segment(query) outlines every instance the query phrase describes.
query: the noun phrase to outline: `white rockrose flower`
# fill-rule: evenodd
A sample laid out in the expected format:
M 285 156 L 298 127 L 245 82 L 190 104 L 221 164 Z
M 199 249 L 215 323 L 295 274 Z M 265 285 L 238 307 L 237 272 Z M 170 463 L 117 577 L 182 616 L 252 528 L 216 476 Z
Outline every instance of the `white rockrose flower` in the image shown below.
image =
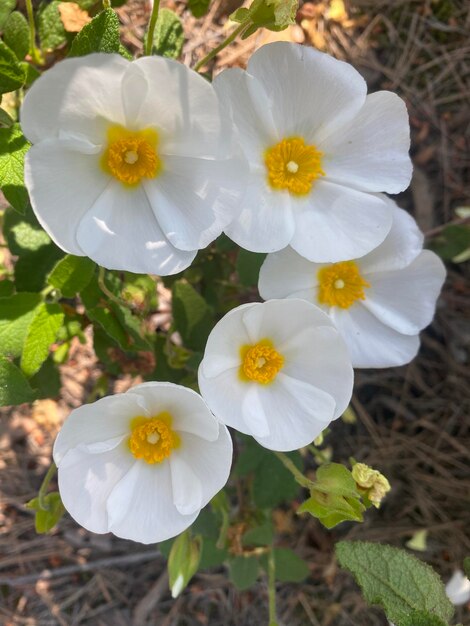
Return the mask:
M 432 251 L 422 250 L 423 236 L 413 218 L 389 199 L 384 199 L 393 212 L 393 225 L 387 237 L 375 250 L 360 258 L 332 264 L 319 264 L 308 261 L 290 248 L 268 255 L 261 268 L 259 279 L 259 290 L 262 298 L 302 298 L 320 307 L 329 314 L 348 346 L 354 367 L 385 367 L 402 365 L 412 360 L 419 349 L 419 332 L 431 322 L 435 311 L 436 302 L 445 279 L 445 269 L 443 263 Z
M 39 221 L 58 246 L 73 255 L 88 256 L 106 268 L 164 275 L 174 274 L 189 266 L 198 250 L 213 241 L 232 218 L 241 193 L 243 162 L 227 155 L 231 128 L 222 128 L 219 102 L 212 86 L 201 76 L 176 61 L 156 56 L 143 58 L 130 62 L 116 54 L 92 54 L 59 62 L 36 81 L 26 95 L 20 114 L 23 132 L 33 144 L 26 157 L 25 178 L 33 209 Z
M 301 255 L 314 262 L 337 262 L 364 255 L 382 242 L 390 229 L 392 218 L 390 208 L 376 192 L 398 193 L 410 183 L 412 168 L 409 156 L 409 124 L 405 103 L 395 94 L 383 90 L 368 96 L 366 82 L 352 66 L 311 48 L 287 42 L 276 42 L 262 47 L 251 57 L 246 71 L 228 68 L 215 78 L 214 85 L 225 110 L 235 125 L 241 149 L 250 167 L 241 213 L 224 231 L 240 246 L 255 252 L 273 252 L 290 245 Z
M 470 600 L 470 581 L 461 570 L 456 570 L 446 585 L 446 593 L 450 601 L 456 606 L 467 604 Z
M 65 508 L 80 525 L 95 533 L 111 532 L 120 537 L 144 543 L 159 542 L 178 535 L 193 523 L 200 511 L 225 484 L 229 475 L 232 458 L 232 442 L 226 427 L 218 423 L 200 396 L 192 390 L 175 384 L 160 382 L 149 382 L 131 388 L 128 392 L 111 396 L 73 410 L 65 422 L 54 444 L 53 456 L 58 468 L 59 491 Z
M 348 405 L 352 394 L 353 372 L 346 346 L 328 316 L 318 308 L 302 300 L 272 300 L 265 303 L 246 304 L 233 309 L 218 322 L 210 334 L 199 370 L 199 386 L 203 397 L 212 411 L 220 421 L 254 437 L 261 445 L 272 450 L 285 451 L 295 450 L 312 442 L 330 422 L 340 416 Z

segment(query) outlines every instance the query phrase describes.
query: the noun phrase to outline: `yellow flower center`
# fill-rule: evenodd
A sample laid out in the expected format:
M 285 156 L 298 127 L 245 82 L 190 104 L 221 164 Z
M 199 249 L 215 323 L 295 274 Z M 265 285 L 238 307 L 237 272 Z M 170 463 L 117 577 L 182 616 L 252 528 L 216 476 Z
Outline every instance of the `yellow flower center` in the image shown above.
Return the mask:
M 135 458 L 145 460 L 148 464 L 160 463 L 171 455 L 172 451 L 180 446 L 181 442 L 179 435 L 172 430 L 172 416 L 167 412 L 163 412 L 155 417 L 149 418 L 139 416 L 131 420 L 131 435 L 128 442 L 130 450 Z
M 113 125 L 108 130 L 108 144 L 101 158 L 101 166 L 108 173 L 112 175 L 126 186 L 135 186 L 144 178 L 154 178 L 161 172 L 162 164 L 157 152 L 158 136 L 156 131 L 151 128 L 139 131 L 130 131 L 120 125 Z
M 353 261 L 347 261 L 333 264 L 322 268 L 318 271 L 318 279 L 319 283 L 318 294 L 318 300 L 321 304 L 325 304 L 331 306 L 338 306 L 341 308 L 347 309 L 358 300 L 365 300 L 364 288 L 370 287 L 370 285 L 361 275 L 358 265 Z
M 322 153 L 314 145 L 306 145 L 303 139 L 299 137 L 292 137 L 283 140 L 266 151 L 264 157 L 270 186 L 274 189 L 287 190 L 295 195 L 305 195 L 309 193 L 315 180 L 326 173 L 321 168 Z
M 254 381 L 263 384 L 270 384 L 284 365 L 284 358 L 274 349 L 271 341 L 265 338 L 254 345 L 248 345 L 242 346 L 240 351 L 242 362 L 239 372 L 240 378 L 245 381 Z

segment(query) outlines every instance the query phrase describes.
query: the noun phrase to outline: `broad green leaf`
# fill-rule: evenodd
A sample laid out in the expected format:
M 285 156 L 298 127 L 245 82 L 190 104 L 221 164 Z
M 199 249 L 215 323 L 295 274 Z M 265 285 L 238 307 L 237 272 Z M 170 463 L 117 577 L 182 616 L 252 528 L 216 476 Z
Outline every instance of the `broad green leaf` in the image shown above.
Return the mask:
M 238 589 L 243 590 L 250 588 L 257 581 L 259 570 L 259 563 L 257 558 L 253 556 L 237 556 L 229 560 L 229 571 L 230 579 Z
M 72 44 L 69 56 L 83 56 L 94 52 L 113 53 L 119 53 L 121 42 L 120 44 L 119 20 L 116 13 L 111 9 L 105 9 L 95 17 L 90 23 L 86 24 L 76 36 Z
M 244 534 L 242 538 L 242 542 L 243 546 L 264 546 L 271 545 L 273 541 L 274 537 L 274 533 L 273 526 L 271 520 L 268 520 L 261 525 L 250 529 Z
M 21 62 L 29 51 L 29 28 L 28 23 L 23 14 L 18 11 L 14 11 L 9 16 L 3 28 L 3 40 L 16 55 Z
M 184 41 L 184 35 L 183 26 L 179 16 L 167 8 L 162 8 L 159 13 L 155 31 L 153 46 L 153 52 L 158 55 L 165 57 L 176 59 L 180 56 Z
M 29 63 L 24 61 L 20 63 L 24 69 L 26 73 L 25 86 L 30 87 L 36 79 L 40 77 L 41 73 L 36 67 Z
M 0 40 L 0 94 L 7 93 L 20 88 L 25 82 L 26 74 L 24 69 L 20 64 L 15 54 L 4 42 Z
M 54 398 L 59 395 L 61 388 L 61 381 L 59 371 L 56 365 L 50 356 L 44 363 L 38 372 L 28 380 L 35 393 L 36 399 L 43 399 Z
M 55 244 L 51 243 L 46 246 L 43 246 L 37 250 L 23 255 L 16 261 L 14 270 L 16 287 L 17 291 L 41 291 L 45 285 L 47 276 L 50 272 L 58 260 L 63 256 L 63 253 Z
M 202 545 L 201 560 L 200 558 L 199 569 L 206 569 L 220 566 L 228 558 L 228 552 L 226 548 L 220 549 L 218 548 L 216 539 L 210 538 L 204 538 Z
M 432 568 L 407 552 L 390 546 L 374 543 L 357 541 L 351 542 L 344 541 L 336 544 L 336 553 L 341 566 L 351 572 L 362 590 L 368 604 L 378 604 L 383 607 L 389 620 L 400 626 L 414 612 L 426 612 L 442 620 L 447 623 L 455 612 L 446 594 L 444 585 Z
M 204 16 L 208 11 L 211 0 L 188 0 L 188 7 L 193 15 L 197 18 Z
M 411 614 L 397 623 L 396 626 L 448 626 L 448 623 L 437 616 L 430 613 L 426 611 L 413 611 Z
M 28 382 L 20 370 L 6 358 L 0 357 L 0 406 L 4 406 L 17 405 L 26 402 L 31 402 L 35 397 L 33 392 Z
M 13 208 L 22 213 L 28 204 L 28 194 L 24 184 L 24 157 L 30 145 L 22 133 L 20 125 L 16 123 L 7 128 L 0 128 L 0 186 L 7 200 Z M 0 59 L 0 75 L 1 73 L 1 57 Z M 1 41 L 0 43 L 0 58 L 1 56 Z
M 28 211 L 23 215 L 11 210 L 7 210 L 4 217 L 3 232 L 8 244 L 9 249 L 12 254 L 20 256 L 34 252 L 51 243 L 51 239 L 38 223 L 32 211 Z
M 0 126 L 3 126 L 10 127 L 15 123 L 13 119 L 9 114 L 8 112 L 1 108 L 0 109 Z
M 5 24 L 7 19 L 11 12 L 15 9 L 16 5 L 16 0 L 0 0 L 0 30 L 3 30 Z
M 14 282 L 8 279 L 1 279 L 0 282 L 0 298 L 8 297 L 14 294 L 15 288 Z
M 61 3 L 59 0 L 54 0 L 48 4 L 42 5 L 37 16 L 39 40 L 43 51 L 52 51 L 64 44 L 67 40 L 67 35 L 58 8 Z
M 253 483 L 253 497 L 257 506 L 261 508 L 271 508 L 280 504 L 284 501 L 289 501 L 295 498 L 299 491 L 299 486 L 292 475 L 275 455 L 269 452 L 257 468 L 254 474 Z M 300 470 L 302 464 L 300 454 L 296 452 L 288 455 Z
M 36 308 L 41 300 L 40 295 L 35 293 L 20 293 L 4 298 L 0 298 L 0 355 L 5 356 L 19 357 L 21 354 L 29 325 L 33 317 Z
M 61 519 L 65 512 L 65 508 L 62 503 L 59 492 L 51 492 L 45 496 L 44 500 L 47 510 L 42 509 L 39 504 L 39 499 L 35 498 L 26 504 L 27 508 L 34 510 L 36 512 L 35 519 L 35 528 L 37 533 L 41 534 L 48 533 Z
M 255 253 L 240 248 L 237 259 L 236 268 L 240 283 L 245 286 L 248 287 L 254 286 L 258 284 L 258 279 L 261 266 L 266 258 L 266 254 Z
M 172 546 L 168 560 L 169 585 L 173 599 L 178 597 L 188 584 L 190 580 L 197 571 L 199 566 L 201 555 L 201 538 L 191 537 L 191 530 L 187 530 L 176 538 Z
M 310 572 L 307 563 L 302 559 L 293 551 L 289 549 L 279 548 L 274 548 L 273 552 L 274 552 L 276 580 L 283 582 L 301 582 L 307 578 Z
M 89 284 L 96 267 L 95 263 L 86 257 L 82 257 L 67 255 L 57 263 L 49 275 L 47 280 L 49 284 L 60 290 L 63 296 L 67 298 L 72 298 Z
M 213 326 L 213 316 L 212 311 L 204 299 L 189 283 L 184 280 L 179 280 L 174 283 L 172 291 L 173 297 L 173 314 L 175 326 L 180 333 L 186 347 L 196 350 L 203 350 L 208 336 Z
M 56 340 L 57 333 L 63 322 L 64 316 L 62 307 L 56 303 L 41 303 L 37 308 L 29 326 L 24 345 L 21 360 L 21 368 L 26 376 L 32 376 L 37 373 L 48 356 L 51 344 Z

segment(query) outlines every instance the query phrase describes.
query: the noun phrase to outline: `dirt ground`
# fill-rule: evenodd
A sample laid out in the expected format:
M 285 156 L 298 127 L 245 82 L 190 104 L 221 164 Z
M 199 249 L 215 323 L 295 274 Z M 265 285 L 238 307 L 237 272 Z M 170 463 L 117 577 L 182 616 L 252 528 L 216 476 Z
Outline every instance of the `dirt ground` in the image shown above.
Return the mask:
M 433 324 L 422 335 L 422 350 L 409 366 L 394 369 L 357 371 L 353 406 L 359 420 L 352 425 L 337 421 L 327 443 L 333 447 L 334 460 L 347 461 L 349 455 L 379 468 L 389 477 L 393 490 L 379 511 L 368 512 L 365 524 L 344 524 L 330 533 L 313 520 L 295 516 L 293 510 L 283 510 L 277 518 L 280 544 L 292 547 L 309 563 L 311 575 L 305 584 L 277 586 L 280 623 L 291 626 L 387 626 L 383 612 L 367 607 L 351 577 L 338 569 L 333 553 L 334 543 L 341 538 L 366 539 L 404 546 L 417 530 L 427 529 L 427 547 L 420 555 L 447 580 L 470 552 L 470 482 L 469 461 L 470 439 L 470 367 L 470 301 L 468 264 L 448 264 L 448 277 Z M 196 575 L 187 591 L 174 602 L 168 592 L 164 559 L 155 548 L 85 532 L 66 516 L 52 535 L 35 535 L 33 517 L 23 504 L 35 495 L 50 461 L 51 446 L 58 428 L 71 408 L 82 404 L 100 373 L 92 349 L 77 344 L 62 371 L 63 393 L 58 401 L 51 400 L 0 412 L 0 459 L 2 502 L 0 513 L 0 621 L 1 625 L 86 626 L 260 626 L 267 623 L 267 588 L 264 580 L 247 592 L 237 592 L 222 569 Z M 389 88 L 405 98 L 411 115 L 414 174 L 411 187 L 397 201 L 414 215 L 429 238 L 439 233 L 443 224 L 456 220 L 455 208 L 470 205 L 470 5 L 466 0 L 353 0 L 345 5 L 337 0 L 305 3 L 298 13 L 297 24 L 282 33 L 263 33 L 225 49 L 216 60 L 216 71 L 227 66 L 243 66 L 255 48 L 269 40 L 284 39 L 314 45 L 354 64 L 368 82 L 370 91 Z M 166 2 L 182 16 L 187 37 L 182 60 L 191 65 L 224 38 L 227 31 L 226 16 L 238 3 L 231 0 L 215 0 L 207 17 L 197 21 L 188 13 L 184 2 Z M 148 17 L 148 6 L 135 0 L 119 10 L 126 46 L 137 51 Z M 460 607 L 454 621 L 470 626 L 469 612 Z M 115 382 L 114 391 L 122 391 L 133 382 L 127 375 Z

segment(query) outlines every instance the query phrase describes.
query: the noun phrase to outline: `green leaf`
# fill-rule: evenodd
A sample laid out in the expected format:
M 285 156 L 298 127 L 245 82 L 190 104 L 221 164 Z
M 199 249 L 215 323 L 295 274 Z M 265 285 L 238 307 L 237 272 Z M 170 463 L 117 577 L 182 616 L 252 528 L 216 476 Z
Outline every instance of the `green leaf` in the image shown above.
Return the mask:
M 245 286 L 250 287 L 258 284 L 258 279 L 261 266 L 266 258 L 266 254 L 255 253 L 240 248 L 237 259 L 236 268 L 240 283 Z
M 274 454 L 269 453 L 262 461 L 255 471 L 253 482 L 253 497 L 256 505 L 261 508 L 271 508 L 276 506 L 285 501 L 289 501 L 295 498 L 299 491 L 299 486 L 292 475 Z M 302 467 L 300 453 L 296 452 L 288 455 L 299 469 Z
M 0 128 L 0 186 L 7 200 L 13 208 L 22 213 L 28 204 L 28 194 L 24 184 L 24 157 L 30 146 L 23 134 L 20 125 L 16 123 L 7 128 Z M 0 43 L 0 58 L 1 56 L 1 41 Z
M 206 569 L 220 566 L 228 558 L 228 552 L 226 548 L 220 549 L 218 548 L 216 539 L 210 538 L 204 538 L 202 545 L 202 551 L 199 565 L 199 569 Z
M 14 282 L 10 280 L 6 279 L 3 278 L 0 282 L 0 298 L 8 297 L 14 294 L 15 288 Z
M 17 291 L 40 291 L 44 287 L 47 276 L 55 264 L 63 255 L 63 252 L 54 244 L 52 243 L 46 246 L 43 246 L 36 251 L 23 255 L 17 260 L 14 270 L 16 287 Z
M 3 28 L 3 37 L 4 41 L 15 54 L 20 61 L 24 59 L 29 49 L 29 28 L 28 23 L 23 14 L 18 11 L 14 11 L 9 16 Z
M 0 355 L 5 356 L 19 357 L 21 354 L 29 325 L 33 317 L 36 308 L 41 300 L 40 295 L 35 293 L 19 293 L 6 298 L 0 298 Z
M 61 306 L 56 303 L 41 303 L 37 308 L 28 330 L 23 349 L 21 360 L 21 368 L 26 376 L 32 376 L 38 372 L 41 366 L 48 357 L 50 345 L 56 340 L 57 333 L 64 320 L 64 314 Z
M 251 22 L 251 27 L 244 31 L 242 38 L 245 39 L 255 32 L 259 28 L 263 27 L 273 31 L 280 31 L 295 23 L 295 18 L 299 4 L 298 0 L 254 0 L 250 7 L 237 9 L 230 17 L 231 20 L 240 23 L 247 22 Z
M 65 510 L 58 492 L 50 492 L 44 498 L 44 504 L 47 506 L 47 510 L 42 509 L 39 504 L 39 499 L 35 498 L 26 504 L 27 508 L 34 510 L 36 512 L 35 521 L 35 528 L 37 533 L 42 534 L 48 533 L 60 520 L 64 514 Z
M 0 5 L 0 30 L 3 30 L 5 24 L 7 19 L 11 12 L 15 9 L 16 5 L 16 0 L 1 0 Z
M 459 258 L 467 252 L 470 248 L 470 227 L 467 225 L 450 225 L 445 227 L 439 235 L 430 242 L 429 247 L 440 256 L 443 260 L 451 260 L 455 262 L 459 262 Z M 466 260 L 464 257 L 462 260 Z
M 0 94 L 11 92 L 22 87 L 25 81 L 26 75 L 24 68 L 20 64 L 15 54 L 4 42 L 0 40 Z
M 181 54 L 184 41 L 184 35 L 183 26 L 179 16 L 167 8 L 162 8 L 159 13 L 154 35 L 153 50 L 154 54 L 170 58 L 177 59 Z
M 173 599 L 178 597 L 188 584 L 190 580 L 197 571 L 199 566 L 201 555 L 201 539 L 191 537 L 191 531 L 187 530 L 177 537 L 172 546 L 168 560 L 169 584 Z
M 25 402 L 30 402 L 35 399 L 33 392 L 28 382 L 22 373 L 15 365 L 5 358 L 0 357 L 0 406 L 8 406 L 21 404 Z
M 196 350 L 203 350 L 205 346 L 208 336 L 213 326 L 213 316 L 212 311 L 204 299 L 189 283 L 184 280 L 179 280 L 174 283 L 172 291 L 173 297 L 173 315 L 176 329 L 180 332 L 186 347 Z
M 383 607 L 389 620 L 400 626 L 415 611 L 426 612 L 448 623 L 455 610 L 446 595 L 445 588 L 437 574 L 429 566 L 407 552 L 390 546 L 361 541 L 347 542 L 343 541 L 336 544 L 336 554 L 341 566 L 351 572 L 362 590 L 368 604 L 378 604 Z
M 0 109 L 0 125 L 2 126 L 11 127 L 14 123 L 14 119 L 10 116 L 8 112 L 1 108 Z
M 61 389 L 61 381 L 59 371 L 56 365 L 50 356 L 44 363 L 38 372 L 28 380 L 35 393 L 35 398 L 38 399 L 56 398 L 59 394 Z
M 188 0 L 188 7 L 193 15 L 197 18 L 204 16 L 208 11 L 210 4 L 210 0 Z
M 42 5 L 38 12 L 38 33 L 42 51 L 50 51 L 54 50 L 65 43 L 67 39 L 67 34 L 64 27 L 58 7 L 62 3 L 58 0 L 54 0 L 48 4 Z
M 267 546 L 272 544 L 274 537 L 274 533 L 272 521 L 268 520 L 259 526 L 250 529 L 242 536 L 242 546 Z
M 243 590 L 247 589 L 254 585 L 258 577 L 259 567 L 258 559 L 253 556 L 236 556 L 229 561 L 229 571 L 230 579 L 238 589 Z
M 86 24 L 76 36 L 72 44 L 69 56 L 83 56 L 94 52 L 113 53 L 118 53 L 120 49 L 120 43 L 119 20 L 116 13 L 111 9 L 105 9 L 96 16 L 90 23 Z
M 67 298 L 72 298 L 89 284 L 96 267 L 95 263 L 86 257 L 82 257 L 67 255 L 57 263 L 48 277 L 47 282 L 52 286 L 60 290 L 63 296 Z
M 413 611 L 410 615 L 400 621 L 396 626 L 448 626 L 447 622 L 442 620 L 441 618 L 426 611 Z
M 3 232 L 11 253 L 20 256 L 34 252 L 51 243 L 51 239 L 41 227 L 32 212 L 27 212 L 24 216 L 12 210 L 7 210 L 4 217 Z
M 309 569 L 307 563 L 302 559 L 293 551 L 289 549 L 279 548 L 274 548 L 275 567 L 276 579 L 282 582 L 301 582 L 309 576 Z
M 470 579 L 470 557 L 465 557 L 463 562 L 463 566 L 464 572 L 466 577 Z

